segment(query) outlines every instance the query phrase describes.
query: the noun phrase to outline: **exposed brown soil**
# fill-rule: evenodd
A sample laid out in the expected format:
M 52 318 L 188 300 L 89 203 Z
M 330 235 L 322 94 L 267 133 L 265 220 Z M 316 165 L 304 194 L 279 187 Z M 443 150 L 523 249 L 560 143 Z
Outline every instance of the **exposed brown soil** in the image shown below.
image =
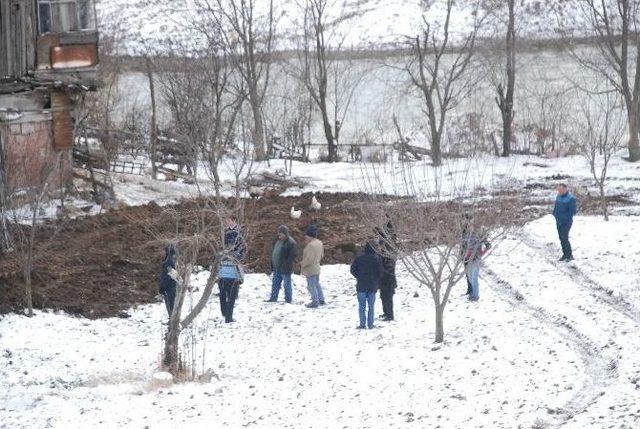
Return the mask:
M 34 273 L 34 307 L 60 310 L 90 318 L 119 316 L 126 317 L 128 309 L 137 304 L 153 302 L 157 291 L 158 274 L 163 255 L 162 237 L 171 235 L 175 227 L 175 218 L 187 218 L 193 213 L 194 201 L 187 201 L 170 207 L 160 207 L 152 203 L 145 206 L 120 208 L 101 215 L 56 223 L 42 228 L 38 241 L 40 247 Z M 300 243 L 307 225 L 315 222 L 325 245 L 325 264 L 351 262 L 359 244 L 368 236 L 371 223 L 363 219 L 359 206 L 366 196 L 355 194 L 317 194 L 323 206 L 319 212 L 307 211 L 311 198 L 310 193 L 297 197 L 273 197 L 247 201 L 245 208 L 246 216 L 244 224 L 248 245 L 247 264 L 250 272 L 268 272 L 271 247 L 277 226 L 284 223 L 289 226 L 295 239 Z M 0 313 L 22 310 L 23 306 L 23 282 L 18 259 L 19 254 L 15 252 L 3 256 L 0 262 Z M 521 224 L 548 213 L 549 208 L 523 197 L 503 196 L 514 201 L 510 222 Z M 596 213 L 599 209 L 596 198 L 580 196 L 581 213 Z M 301 220 L 291 220 L 289 214 L 291 206 L 305 210 Z M 625 205 L 631 203 L 625 197 L 617 197 L 610 202 L 614 205 Z M 202 253 L 198 262 L 205 266 L 210 262 L 210 255 Z M 485 201 L 486 209 L 491 209 L 492 201 Z
M 57 225 L 53 236 L 53 226 L 44 228 L 38 242 L 41 246 L 40 259 L 35 265 L 34 280 L 34 307 L 39 308 L 60 309 L 70 313 L 92 318 L 126 315 L 126 310 L 136 304 L 152 302 L 157 292 L 157 281 L 163 254 L 163 243 L 157 238 L 170 234 L 175 224 L 168 219 L 167 210 L 152 203 L 145 206 L 120 208 L 101 215 L 68 221 Z M 317 194 L 323 206 L 319 212 L 307 211 L 311 198 L 310 193 L 297 197 L 278 197 L 247 201 L 245 228 L 247 232 L 249 270 L 256 272 L 268 272 L 270 249 L 278 224 L 288 224 L 296 241 L 301 242 L 306 226 L 313 222 L 317 225 L 326 249 L 325 263 L 346 263 L 352 260 L 363 224 L 358 213 L 357 202 L 362 196 L 350 194 Z M 0 261 L 0 310 L 4 312 L 20 310 L 23 306 L 23 282 L 17 253 L 10 253 Z M 191 212 L 194 202 L 185 202 L 171 207 L 179 214 Z M 289 212 L 292 205 L 306 210 L 300 220 L 290 220 Z M 202 254 L 199 262 L 205 266 L 209 261 L 208 255 Z

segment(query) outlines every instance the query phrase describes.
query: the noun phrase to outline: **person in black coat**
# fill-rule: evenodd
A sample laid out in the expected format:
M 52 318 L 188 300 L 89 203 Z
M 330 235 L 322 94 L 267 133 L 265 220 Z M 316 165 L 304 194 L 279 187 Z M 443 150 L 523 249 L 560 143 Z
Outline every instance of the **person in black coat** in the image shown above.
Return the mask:
M 351 266 L 351 274 L 356 278 L 357 282 L 356 286 L 359 309 L 359 315 L 360 323 L 358 327 L 360 329 L 367 327 L 371 330 L 374 326 L 374 306 L 376 294 L 383 274 L 383 269 L 381 261 L 371 244 L 367 242 L 364 253 L 355 258 Z
M 165 256 L 162 265 L 159 281 L 159 293 L 163 296 L 169 317 L 171 317 L 174 305 L 176 294 L 177 281 L 176 262 L 177 252 L 173 244 L 170 244 L 165 247 Z
M 389 220 L 386 226 L 382 229 L 376 227 L 376 231 L 380 237 L 380 241 L 379 246 L 381 250 L 380 255 L 383 268 L 383 274 L 380 283 L 380 296 L 382 305 L 383 313 L 380 318 L 384 321 L 394 321 L 393 295 L 397 286 L 396 273 L 396 258 L 393 249 L 393 245 L 397 238 L 391 220 Z

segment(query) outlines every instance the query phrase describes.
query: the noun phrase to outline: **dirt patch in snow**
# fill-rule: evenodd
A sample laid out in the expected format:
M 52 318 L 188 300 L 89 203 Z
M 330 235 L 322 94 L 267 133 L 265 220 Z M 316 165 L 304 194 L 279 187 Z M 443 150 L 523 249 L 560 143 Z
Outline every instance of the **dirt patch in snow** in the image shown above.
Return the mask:
M 163 255 L 163 242 L 158 238 L 172 234 L 176 222 L 168 219 L 167 211 L 174 211 L 174 216 L 189 216 L 194 206 L 193 201 L 186 201 L 173 206 L 161 207 L 153 203 L 143 206 L 119 208 L 101 215 L 57 223 L 57 233 L 51 237 L 51 227 L 42 228 L 40 243 L 46 243 L 47 248 L 35 265 L 33 294 L 35 308 L 60 310 L 90 318 L 128 316 L 127 310 L 138 304 L 155 302 L 159 270 Z M 325 247 L 325 264 L 350 263 L 361 244 L 370 233 L 359 208 L 361 202 L 368 199 L 366 195 L 341 193 L 316 194 L 323 207 L 318 213 L 307 210 L 311 200 L 311 193 L 290 197 L 278 196 L 247 201 L 244 226 L 247 232 L 248 252 L 247 261 L 248 271 L 268 273 L 270 269 L 270 253 L 277 226 L 284 223 L 289 226 L 296 241 L 301 244 L 306 225 L 316 223 Z M 23 306 L 23 281 L 16 253 L 5 255 L 0 261 L 0 313 L 22 310 Z M 513 223 L 522 225 L 549 212 L 548 204 L 539 200 L 529 200 L 526 195 L 504 195 L 514 201 Z M 599 207 L 593 198 L 580 196 L 581 213 L 596 211 Z M 304 209 L 300 220 L 291 220 L 289 214 L 291 206 Z M 198 262 L 205 267 L 209 265 L 211 255 L 202 254 Z M 492 201 L 486 200 L 480 203 L 491 211 Z M 611 202 L 625 205 L 627 200 Z
M 48 229 L 43 229 L 43 237 L 38 241 L 47 243 L 46 254 L 35 264 L 34 281 L 34 307 L 60 310 L 90 318 L 118 316 L 126 317 L 128 309 L 137 304 L 153 302 L 156 294 L 159 269 L 163 256 L 163 243 L 157 238 L 171 233 L 174 224 L 164 214 L 167 209 L 152 203 L 144 206 L 120 208 L 101 215 L 68 221 L 61 225 L 53 238 L 47 237 Z M 311 199 L 310 193 L 295 197 L 277 197 L 247 201 L 245 227 L 247 231 L 249 270 L 255 272 L 269 272 L 270 250 L 277 226 L 284 223 L 289 226 L 295 239 L 301 243 L 307 224 L 316 223 L 326 247 L 325 263 L 330 264 L 351 262 L 358 243 L 367 235 L 357 206 L 363 195 L 351 194 L 317 194 L 323 208 L 317 212 L 306 211 Z M 0 262 L 0 309 L 3 313 L 20 310 L 23 306 L 23 281 L 16 254 L 7 254 Z M 180 215 L 189 213 L 194 203 L 187 201 L 171 207 Z M 290 220 L 289 209 L 295 205 L 306 210 L 300 220 Z M 202 254 L 199 263 L 206 266 L 210 260 L 208 255 Z

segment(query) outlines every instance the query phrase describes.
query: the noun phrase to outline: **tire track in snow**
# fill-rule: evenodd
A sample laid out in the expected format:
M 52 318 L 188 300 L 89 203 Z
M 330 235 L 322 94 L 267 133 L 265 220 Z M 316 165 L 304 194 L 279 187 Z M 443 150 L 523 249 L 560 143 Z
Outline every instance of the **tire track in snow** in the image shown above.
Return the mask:
M 573 282 L 586 287 L 591 290 L 594 297 L 602 301 L 619 313 L 632 320 L 636 325 L 640 326 L 640 310 L 633 304 L 620 295 L 614 295 L 614 291 L 607 288 L 591 278 L 574 264 L 559 263 L 551 252 L 548 247 L 537 241 L 528 234 L 524 233 L 519 239 L 519 241 L 542 256 L 548 263 L 552 265 L 558 270 L 572 279 Z
M 586 380 L 581 387 L 562 408 L 558 409 L 547 408 L 549 416 L 539 419 L 533 427 L 559 427 L 570 421 L 574 415 L 584 411 L 602 395 L 607 386 L 611 384 L 618 376 L 616 369 L 618 364 L 617 359 L 604 356 L 597 345 L 586 336 L 573 327 L 564 317 L 553 315 L 543 308 L 532 304 L 511 284 L 485 265 L 483 269 L 483 277 L 488 278 L 490 286 L 495 293 L 513 306 L 520 309 L 542 323 L 547 325 L 569 343 L 578 353 L 583 363 Z

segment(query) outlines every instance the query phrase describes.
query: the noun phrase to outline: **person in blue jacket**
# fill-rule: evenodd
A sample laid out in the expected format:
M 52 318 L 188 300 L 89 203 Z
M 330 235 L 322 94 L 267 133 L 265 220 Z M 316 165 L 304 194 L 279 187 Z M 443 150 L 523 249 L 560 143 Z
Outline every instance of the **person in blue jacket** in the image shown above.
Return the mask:
M 173 244 L 170 244 L 165 247 L 165 256 L 162 265 L 159 281 L 159 293 L 163 296 L 169 317 L 171 317 L 174 305 L 176 294 L 177 280 L 177 273 L 175 269 L 176 263 L 177 252 Z
M 381 261 L 371 244 L 367 243 L 365 247 L 364 253 L 355 258 L 351 266 L 351 274 L 356 278 L 357 282 L 356 286 L 359 309 L 359 315 L 360 323 L 358 327 L 360 329 L 367 327 L 371 330 L 374 326 L 374 307 L 377 290 L 379 289 L 381 279 L 383 275 L 384 271 Z
M 239 287 L 243 283 L 244 277 L 242 266 L 246 251 L 246 247 L 240 226 L 237 223 L 237 217 L 231 216 L 226 219 L 226 228 L 224 234 L 224 249 L 219 268 L 218 275 L 219 297 L 222 316 L 225 318 L 225 323 L 232 323 L 234 306 L 239 292 Z
M 562 183 L 556 186 L 557 194 L 553 211 L 553 214 L 556 220 L 557 229 L 563 253 L 559 261 L 564 261 L 568 262 L 573 260 L 572 248 L 569 239 L 569 233 L 573 222 L 573 218 L 577 211 L 577 207 L 576 198 L 570 193 L 566 184 Z

